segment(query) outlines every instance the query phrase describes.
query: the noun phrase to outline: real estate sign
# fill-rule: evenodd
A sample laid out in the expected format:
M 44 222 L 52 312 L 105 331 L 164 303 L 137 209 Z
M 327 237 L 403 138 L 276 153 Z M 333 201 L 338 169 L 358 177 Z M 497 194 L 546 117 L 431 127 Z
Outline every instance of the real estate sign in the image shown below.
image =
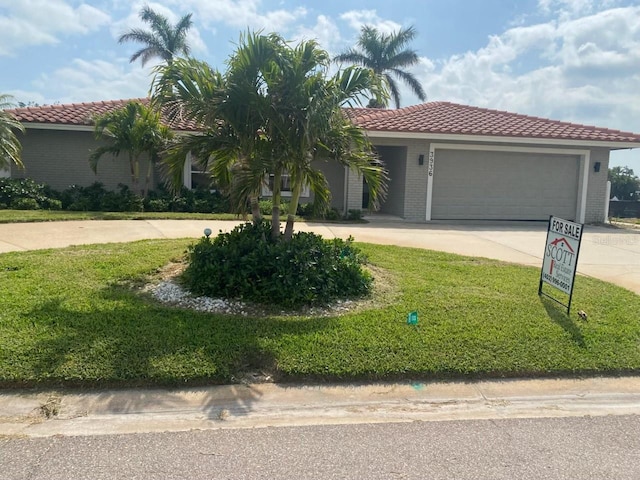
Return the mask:
M 545 245 L 539 290 L 539 294 L 543 294 L 541 284 L 546 283 L 569 295 L 568 311 L 570 310 L 571 298 L 583 229 L 583 224 L 577 223 L 551 216 L 549 222 L 548 231 Z

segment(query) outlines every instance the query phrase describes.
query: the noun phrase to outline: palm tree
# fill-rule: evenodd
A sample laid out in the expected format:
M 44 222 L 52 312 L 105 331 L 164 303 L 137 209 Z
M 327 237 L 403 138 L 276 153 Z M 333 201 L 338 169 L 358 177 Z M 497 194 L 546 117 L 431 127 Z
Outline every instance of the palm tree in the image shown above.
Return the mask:
M 19 167 L 24 168 L 20 157 L 21 151 L 21 144 L 15 133 L 16 130 L 21 132 L 25 131 L 24 126 L 9 113 L 3 110 L 12 106 L 11 100 L 13 98 L 8 95 L 0 95 L 0 169 L 8 168 L 12 162 Z
M 273 193 L 272 236 L 279 239 L 279 203 L 281 177 L 287 173 L 291 179 L 292 195 L 284 239 L 291 239 L 295 212 L 302 189 L 306 183 L 314 193 L 314 204 L 328 205 L 330 195 L 326 178 L 312 161 L 320 157 L 340 162 L 362 173 L 370 183 L 373 200 L 383 193 L 385 170 L 375 160 L 371 147 L 362 131 L 347 120 L 340 109 L 345 101 L 357 101 L 359 95 L 371 87 L 370 69 L 352 67 L 330 78 L 325 77 L 330 58 L 314 41 L 304 42 L 293 48 L 277 34 L 265 35 L 251 34 L 241 38 L 240 45 L 228 63 L 228 71 L 223 75 L 215 72 L 206 64 L 192 60 L 178 60 L 171 65 L 159 66 L 152 90 L 152 102 L 174 114 L 198 121 L 207 127 L 205 134 L 183 137 L 171 151 L 168 162 L 174 183 L 179 179 L 187 151 L 197 151 L 200 158 L 204 158 L 213 177 L 227 185 L 240 198 L 248 198 L 256 203 L 261 187 L 270 174 L 274 176 Z
M 412 26 L 390 34 L 381 33 L 376 28 L 366 25 L 361 28 L 361 32 L 357 44 L 357 48 L 353 48 L 335 57 L 334 62 L 346 62 L 372 69 L 381 82 L 387 85 L 397 109 L 400 105 L 400 96 L 398 86 L 394 77 L 406 83 L 421 101 L 426 101 L 426 95 L 420 83 L 413 74 L 404 69 L 420 62 L 416 50 L 405 48 L 408 43 L 415 38 L 417 32 Z M 368 106 L 374 108 L 383 108 L 387 106 L 387 102 L 373 98 Z
M 264 124 L 262 116 L 265 106 L 257 103 L 265 101 L 258 95 L 256 86 L 252 87 L 239 73 L 222 75 L 204 62 L 193 59 L 178 59 L 173 63 L 158 67 L 152 87 L 152 104 L 158 108 L 162 108 L 170 118 L 184 118 L 194 121 L 205 129 L 203 133 L 183 136 L 168 149 L 164 162 L 169 182 L 176 189 L 181 185 L 184 164 L 189 153 L 198 160 L 202 167 L 209 170 L 218 187 L 229 193 L 234 210 L 241 213 L 250 204 L 254 222 L 260 222 L 261 216 L 258 202 L 262 184 L 269 170 L 268 163 L 269 156 L 265 151 L 267 144 L 261 129 Z
M 91 168 L 97 173 L 97 163 L 103 155 L 110 154 L 116 157 L 125 150 L 128 154 L 132 187 L 136 188 L 139 184 L 139 158 L 144 154 L 148 154 L 148 166 L 146 174 L 144 187 L 141 192 L 142 196 L 146 196 L 154 163 L 158 160 L 160 153 L 172 137 L 171 130 L 160 122 L 160 114 L 137 102 L 129 102 L 123 108 L 109 112 L 96 118 L 94 132 L 97 139 L 106 139 L 108 144 L 99 147 L 91 153 L 89 160 Z
M 125 42 L 137 42 L 144 45 L 141 49 L 134 53 L 130 59 L 131 64 L 140 58 L 143 67 L 153 57 L 159 58 L 168 63 L 172 62 L 174 58 L 181 53 L 188 57 L 190 48 L 186 41 L 186 35 L 192 25 L 191 14 L 184 15 L 175 26 L 171 25 L 166 17 L 157 13 L 148 6 L 144 6 L 139 15 L 140 19 L 150 25 L 151 31 L 136 28 L 120 36 L 118 42 L 121 44 Z

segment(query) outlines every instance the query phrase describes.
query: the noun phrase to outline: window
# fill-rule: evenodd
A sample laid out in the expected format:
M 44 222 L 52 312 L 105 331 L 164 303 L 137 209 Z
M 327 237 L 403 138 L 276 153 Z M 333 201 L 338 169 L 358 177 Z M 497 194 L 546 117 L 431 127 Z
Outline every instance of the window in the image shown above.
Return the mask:
M 184 180 L 183 182 L 185 187 L 189 189 L 204 188 L 209 188 L 211 185 L 211 178 L 208 172 L 206 172 L 202 166 L 197 163 L 197 159 L 189 153 L 185 162 L 183 176 Z
M 282 197 L 290 197 L 292 194 L 292 188 L 290 176 L 287 174 L 283 174 L 281 177 L 281 193 Z M 267 185 L 263 185 L 261 192 L 262 196 L 271 196 L 273 191 L 274 181 L 274 175 L 270 173 L 268 180 Z M 310 197 L 310 190 L 308 185 L 304 185 L 301 192 L 300 197 Z

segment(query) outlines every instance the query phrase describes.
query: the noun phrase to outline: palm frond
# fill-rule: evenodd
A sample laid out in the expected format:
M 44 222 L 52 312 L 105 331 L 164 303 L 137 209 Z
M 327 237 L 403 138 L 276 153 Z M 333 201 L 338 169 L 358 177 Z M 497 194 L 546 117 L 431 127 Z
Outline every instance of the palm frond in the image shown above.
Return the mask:
M 403 70 L 394 68 L 390 70 L 408 85 L 409 85 L 412 90 L 417 97 L 422 101 L 426 101 L 427 96 L 420 82 L 416 79 L 414 75 L 410 73 Z

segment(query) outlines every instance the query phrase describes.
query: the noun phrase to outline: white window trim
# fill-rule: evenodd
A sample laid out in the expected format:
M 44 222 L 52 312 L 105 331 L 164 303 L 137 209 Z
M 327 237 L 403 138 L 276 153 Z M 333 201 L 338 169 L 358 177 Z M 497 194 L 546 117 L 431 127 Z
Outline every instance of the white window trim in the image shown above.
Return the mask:
M 261 195 L 264 196 L 271 197 L 273 194 L 272 190 L 269 187 L 269 174 L 265 179 L 265 181 L 262 186 L 261 191 Z M 300 198 L 306 198 L 310 196 L 310 190 L 309 185 L 305 184 L 300 194 Z M 287 191 L 281 190 L 281 197 L 291 197 L 293 192 Z M 288 174 L 282 174 L 283 177 L 288 176 Z M 273 176 L 273 174 L 270 175 Z
M 194 164 L 193 159 L 191 152 L 189 152 L 186 157 L 183 170 L 183 186 L 189 190 L 193 189 L 193 174 L 206 174 L 208 171 L 194 168 Z
M 578 156 L 580 160 L 579 171 L 581 175 L 578 182 L 577 197 L 576 220 L 580 223 L 584 223 L 586 215 L 586 207 L 588 182 L 590 162 L 590 150 L 578 149 L 569 149 L 526 147 L 496 146 L 486 145 L 430 143 L 428 162 L 428 167 L 430 174 L 427 181 L 426 216 L 426 221 L 431 221 L 432 200 L 435 159 L 435 154 L 437 149 L 489 151 L 521 153 L 542 153 L 562 155 Z

